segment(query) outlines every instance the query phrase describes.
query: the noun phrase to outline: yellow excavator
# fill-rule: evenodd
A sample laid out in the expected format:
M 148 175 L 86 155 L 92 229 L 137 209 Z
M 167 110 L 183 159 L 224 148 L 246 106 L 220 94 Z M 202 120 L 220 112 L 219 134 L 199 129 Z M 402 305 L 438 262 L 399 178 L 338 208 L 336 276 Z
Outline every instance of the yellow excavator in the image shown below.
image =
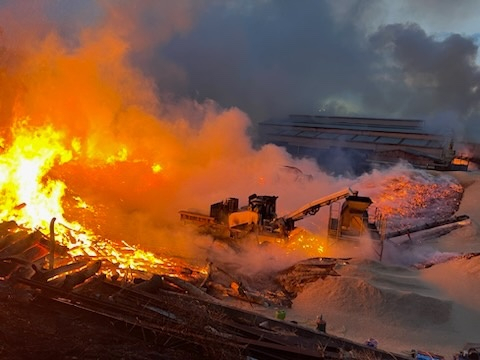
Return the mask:
M 296 228 L 295 223 L 309 216 L 315 215 L 322 207 L 331 205 L 345 199 L 340 210 L 336 213 L 330 208 L 329 229 L 329 236 L 335 236 L 340 237 L 344 234 L 359 235 L 368 229 L 366 222 L 368 218 L 367 210 L 372 201 L 367 197 L 360 197 L 357 192 L 347 188 L 337 192 L 331 193 L 307 204 L 279 218 L 276 213 L 276 204 L 277 196 L 270 196 L 253 194 L 249 196 L 247 205 L 239 209 L 239 198 L 229 198 L 211 205 L 209 216 L 195 212 L 185 211 L 180 211 L 181 221 L 185 223 L 193 223 L 200 226 L 206 232 L 220 238 L 240 238 L 251 233 L 261 236 L 287 239 L 291 232 Z

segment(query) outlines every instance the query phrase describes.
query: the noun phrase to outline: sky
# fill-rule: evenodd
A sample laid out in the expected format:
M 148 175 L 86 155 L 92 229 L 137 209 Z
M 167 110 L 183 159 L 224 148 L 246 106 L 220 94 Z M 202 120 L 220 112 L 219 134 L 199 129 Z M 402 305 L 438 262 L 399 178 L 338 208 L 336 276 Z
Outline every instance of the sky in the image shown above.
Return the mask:
M 431 129 L 454 131 L 460 138 L 475 141 L 480 134 L 479 113 L 480 94 L 478 87 L 480 82 L 478 49 L 480 33 L 476 20 L 480 7 L 479 1 L 417 0 L 304 0 L 300 2 L 280 0 L 243 1 L 195 0 L 163 1 L 105 1 L 101 0 L 67 1 L 50 0 L 26 2 L 2 0 L 0 4 L 1 40 L 7 49 L 32 41 L 43 40 L 55 31 L 70 51 L 76 51 L 88 33 L 112 32 L 124 44 L 129 64 L 149 80 L 164 103 L 188 99 L 203 103 L 210 100 L 225 108 L 235 107 L 246 113 L 251 120 L 253 130 L 259 122 L 296 113 L 316 115 L 336 115 L 424 119 Z

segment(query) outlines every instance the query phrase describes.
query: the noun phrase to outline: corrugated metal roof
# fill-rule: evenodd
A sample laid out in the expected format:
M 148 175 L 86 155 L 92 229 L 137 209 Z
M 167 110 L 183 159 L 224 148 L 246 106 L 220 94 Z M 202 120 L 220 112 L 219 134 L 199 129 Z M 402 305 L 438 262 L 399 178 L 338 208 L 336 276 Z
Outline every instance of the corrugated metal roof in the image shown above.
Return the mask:
M 339 138 L 340 134 L 333 133 L 329 133 L 319 132 L 317 136 L 318 139 L 333 140 Z
M 302 131 L 298 129 L 280 129 L 278 130 L 272 130 L 271 133 L 273 134 L 289 136 L 296 136 Z
M 291 115 L 287 118 L 271 120 L 260 123 L 260 132 L 264 137 L 264 141 L 271 141 L 281 144 L 292 145 L 299 149 L 301 147 L 323 150 L 333 147 L 338 147 L 379 154 L 385 151 L 392 151 L 392 154 L 400 150 L 409 161 L 413 161 L 407 154 L 438 159 L 444 159 L 446 155 L 447 137 L 440 134 L 429 133 L 423 128 L 424 122 L 420 120 L 385 119 L 325 116 Z M 396 155 L 402 157 L 401 152 Z
M 307 127 L 317 129 L 338 129 L 354 131 L 360 132 L 361 131 L 368 131 L 396 133 L 417 134 L 426 134 L 421 128 L 417 128 L 396 126 L 382 126 L 366 124 L 342 123 L 319 123 L 303 121 L 281 120 L 272 120 L 267 122 L 263 123 L 263 125 L 275 125 L 279 126 L 302 127 Z
M 302 131 L 291 129 L 271 129 L 269 132 L 270 135 L 290 137 L 308 138 L 321 140 L 340 141 L 345 143 L 350 142 L 360 142 L 373 144 L 392 145 L 407 146 L 431 148 L 443 148 L 442 142 L 430 139 L 414 139 L 403 137 L 392 137 L 368 135 L 346 134 L 331 132 L 310 131 L 306 130 Z
M 305 122 L 323 124 L 359 124 L 371 126 L 379 126 L 405 128 L 423 128 L 424 124 L 424 120 L 414 119 L 402 119 L 362 117 L 329 116 L 297 114 L 289 114 L 288 119 L 298 122 Z
M 317 137 L 318 133 L 319 132 L 311 131 L 302 131 L 297 135 L 303 137 L 313 138 Z
M 377 140 L 378 136 L 359 135 L 356 136 L 355 135 L 351 141 L 362 142 L 368 142 L 373 143 Z
M 350 141 L 357 135 L 349 134 L 341 134 L 338 136 L 338 140 L 345 141 Z
M 402 139 L 404 140 L 400 143 L 403 145 L 416 146 L 421 146 L 426 147 L 430 141 L 431 140 L 423 139 Z
M 377 138 L 376 143 L 385 144 L 399 144 L 405 138 L 388 137 L 384 137 L 382 136 Z

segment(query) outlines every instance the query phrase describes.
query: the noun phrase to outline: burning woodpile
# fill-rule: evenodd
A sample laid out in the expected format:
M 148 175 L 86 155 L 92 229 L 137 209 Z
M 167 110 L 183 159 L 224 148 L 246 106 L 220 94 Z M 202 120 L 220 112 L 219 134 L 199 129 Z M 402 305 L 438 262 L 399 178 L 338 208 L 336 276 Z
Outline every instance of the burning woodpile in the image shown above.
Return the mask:
M 218 260 L 202 266 L 191 265 L 181 258 L 168 257 L 147 251 L 123 241 L 110 240 L 95 222 L 99 219 L 99 209 L 107 208 L 108 220 L 102 224 L 110 224 L 117 205 L 113 199 L 106 207 L 102 198 L 96 198 L 95 205 L 89 205 L 83 199 L 83 194 L 91 194 L 83 183 L 85 167 L 79 166 L 77 171 L 61 171 L 61 165 L 73 159 L 73 151 L 59 132 L 50 127 L 30 128 L 23 122 L 12 128 L 12 144 L 4 148 L 1 165 L 5 177 L 0 183 L 4 196 L 0 217 L 4 222 L 0 224 L 0 276 L 7 299 L 19 299 L 27 305 L 45 307 L 61 313 L 65 310 L 76 315 L 81 313 L 111 323 L 155 347 L 189 349 L 191 358 L 211 358 L 214 352 L 217 358 L 233 359 L 246 357 L 289 359 L 339 358 L 343 352 L 351 350 L 377 352 L 312 329 L 302 329 L 293 324 L 241 310 L 231 305 L 240 300 L 254 306 L 282 308 L 291 306 L 292 300 L 307 283 L 332 275 L 337 275 L 334 269 L 337 264 L 335 259 L 313 258 L 277 272 L 263 273 L 253 278 Z M 116 185 L 116 177 L 109 174 L 94 184 Z M 158 180 L 158 167 L 142 166 L 142 171 Z M 78 188 L 66 186 L 65 179 L 82 179 Z M 128 194 L 125 183 L 118 192 Z M 127 205 L 122 219 L 126 219 L 130 209 Z M 87 167 L 91 173 L 96 173 L 96 167 Z M 133 160 L 127 164 L 138 164 Z M 119 221 L 121 227 L 127 223 Z
M 244 311 L 228 302 L 219 300 L 227 298 L 264 306 L 289 306 L 291 298 L 307 283 L 329 275 L 337 275 L 334 270 L 336 259 L 311 259 L 297 264 L 274 275 L 263 283 L 275 284 L 275 288 L 263 292 L 250 287 L 253 281 L 235 273 L 225 264 L 210 264 L 209 269 L 203 277 L 194 269 L 174 267 L 178 273 L 148 273 L 144 271 L 134 271 L 121 277 L 109 259 L 96 256 L 71 256 L 67 247 L 54 243 L 54 232 L 47 236 L 38 230 L 29 231 L 12 222 L 0 223 L 0 275 L 7 290 L 28 304 L 41 304 L 57 311 L 68 311 L 80 314 L 86 313 L 124 330 L 129 334 L 157 347 L 187 349 L 198 358 L 240 359 L 248 355 L 263 359 L 338 359 L 347 351 L 358 354 L 366 352 L 379 359 L 392 357 L 379 351 L 367 349 L 363 346 L 330 336 L 323 332 L 299 327 L 295 324 L 263 316 L 253 311 Z
M 376 207 L 380 209 L 382 214 L 387 219 L 387 232 L 391 232 L 398 231 L 424 223 L 428 222 L 432 223 L 450 218 L 458 209 L 464 190 L 461 184 L 460 184 L 452 178 L 444 177 L 438 177 L 435 182 L 433 176 L 422 172 L 409 172 L 404 174 L 397 174 L 383 179 L 381 186 L 382 192 L 373 198 Z

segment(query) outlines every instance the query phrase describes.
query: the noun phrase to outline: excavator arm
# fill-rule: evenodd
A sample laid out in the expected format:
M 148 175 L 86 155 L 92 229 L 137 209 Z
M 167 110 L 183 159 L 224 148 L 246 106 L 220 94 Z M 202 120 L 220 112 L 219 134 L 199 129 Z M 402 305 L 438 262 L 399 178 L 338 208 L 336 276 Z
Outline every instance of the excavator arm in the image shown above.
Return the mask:
M 359 193 L 348 188 L 342 190 L 328 195 L 318 199 L 305 205 L 298 209 L 293 211 L 286 215 L 276 219 L 275 223 L 287 231 L 293 230 L 294 222 L 301 220 L 307 216 L 311 216 L 316 214 L 321 207 L 330 205 L 331 204 L 342 199 L 346 198 L 351 195 L 356 195 Z

